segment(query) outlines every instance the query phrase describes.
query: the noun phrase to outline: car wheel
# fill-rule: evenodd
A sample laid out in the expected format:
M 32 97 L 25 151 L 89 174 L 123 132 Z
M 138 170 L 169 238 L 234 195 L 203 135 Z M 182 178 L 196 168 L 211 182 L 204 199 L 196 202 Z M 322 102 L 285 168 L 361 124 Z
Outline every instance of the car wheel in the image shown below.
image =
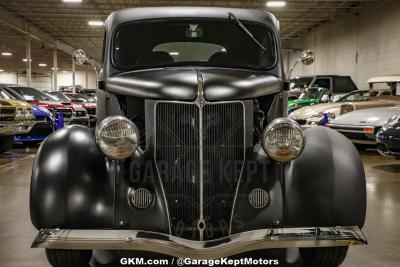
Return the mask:
M 92 255 L 92 250 L 70 250 L 50 249 L 46 249 L 46 255 L 49 263 L 54 267 L 90 267 L 89 263 L 91 259 Z
M 3 153 L 12 148 L 14 140 L 14 136 L 0 136 L 0 153 Z
M 328 247 L 324 248 L 300 248 L 300 254 L 304 264 L 304 266 L 311 267 L 336 267 L 340 265 L 344 260 L 348 251 L 348 247 Z

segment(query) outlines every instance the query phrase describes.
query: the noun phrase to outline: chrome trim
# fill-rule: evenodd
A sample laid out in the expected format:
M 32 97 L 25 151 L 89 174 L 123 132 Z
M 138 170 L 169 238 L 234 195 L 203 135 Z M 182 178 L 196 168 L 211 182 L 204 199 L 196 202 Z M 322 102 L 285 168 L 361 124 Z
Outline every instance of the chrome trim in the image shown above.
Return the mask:
M 362 133 L 366 133 L 363 131 L 351 130 L 343 129 L 340 127 L 349 128 L 372 128 L 375 130 L 376 127 L 380 127 L 380 126 L 362 125 L 355 125 L 337 124 L 329 124 L 329 122 L 326 126 L 330 128 L 338 131 L 347 132 Z
M 187 258 L 208 259 L 219 258 L 259 249 L 303 247 L 326 247 L 337 246 L 366 245 L 367 241 L 361 230 L 356 226 L 339 226 L 335 227 L 286 228 L 275 228 L 257 230 L 234 234 L 230 236 L 214 240 L 206 241 L 196 241 L 184 239 L 160 233 L 144 231 L 130 230 L 78 230 L 44 229 L 39 232 L 32 244 L 32 248 L 65 249 L 88 250 L 94 249 L 103 250 L 132 250 L 149 251 L 181 258 Z
M 199 112 L 199 136 L 198 134 L 199 142 L 199 213 L 198 228 L 199 234 L 199 238 L 202 242 L 205 227 L 200 227 L 200 225 L 205 225 L 204 216 L 204 163 L 204 151 L 203 128 L 204 128 L 203 121 L 203 109 L 206 104 L 206 101 L 204 97 L 203 83 L 203 79 L 202 75 L 199 71 L 195 71 L 197 72 L 197 82 L 198 86 L 197 88 L 198 92 L 197 93 L 197 97 L 194 103 L 198 106 Z

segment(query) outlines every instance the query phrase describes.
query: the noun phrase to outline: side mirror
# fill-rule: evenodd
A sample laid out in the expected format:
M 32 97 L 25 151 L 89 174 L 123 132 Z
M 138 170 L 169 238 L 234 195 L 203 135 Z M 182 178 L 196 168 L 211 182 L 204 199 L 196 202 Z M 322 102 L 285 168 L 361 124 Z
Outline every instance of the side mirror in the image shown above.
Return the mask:
M 314 63 L 315 57 L 314 53 L 310 50 L 306 50 L 302 52 L 301 55 L 300 59 L 303 64 L 306 65 L 310 65 Z
M 305 65 L 310 65 L 314 62 L 315 58 L 315 57 L 314 53 L 310 50 L 304 50 L 301 54 L 301 55 L 291 67 L 287 76 L 287 81 L 290 81 L 292 74 L 293 71 L 296 66 L 299 62 L 301 62 Z
M 87 58 L 87 56 L 84 50 L 80 49 L 79 49 L 75 51 L 74 50 L 73 57 L 74 63 L 77 65 L 82 65 L 86 62 Z

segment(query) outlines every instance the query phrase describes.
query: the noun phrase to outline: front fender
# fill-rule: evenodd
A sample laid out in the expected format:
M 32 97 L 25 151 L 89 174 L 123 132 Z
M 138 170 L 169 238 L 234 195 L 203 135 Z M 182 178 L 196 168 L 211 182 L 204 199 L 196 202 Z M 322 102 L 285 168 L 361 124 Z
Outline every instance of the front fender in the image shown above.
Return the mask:
M 33 166 L 30 195 L 30 212 L 32 223 L 37 229 L 48 228 L 83 228 L 87 229 L 100 227 L 105 228 L 113 226 L 113 194 L 114 190 L 113 163 L 105 158 L 96 145 L 92 131 L 86 127 L 73 125 L 54 132 L 43 142 L 39 149 Z
M 366 186 L 364 169 L 358 152 L 352 143 L 341 134 L 329 128 L 316 126 L 305 131 L 306 141 L 305 149 L 299 158 L 289 163 L 285 169 L 285 179 L 286 225 L 291 226 L 357 226 L 361 228 L 364 224 L 366 211 Z

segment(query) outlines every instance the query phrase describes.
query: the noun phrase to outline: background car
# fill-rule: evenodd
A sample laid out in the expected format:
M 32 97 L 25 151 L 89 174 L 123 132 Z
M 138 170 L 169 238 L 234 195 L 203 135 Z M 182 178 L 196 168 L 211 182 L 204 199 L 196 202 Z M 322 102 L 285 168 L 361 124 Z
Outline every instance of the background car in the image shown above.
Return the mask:
M 396 96 L 390 96 L 390 90 L 358 90 L 349 93 L 339 98 L 336 102 L 326 103 L 304 107 L 294 111 L 288 116 L 292 119 L 296 121 L 304 128 L 308 128 L 312 126 L 324 124 L 323 120 L 325 115 L 330 120 L 349 112 L 362 109 L 378 107 L 383 107 L 400 105 L 400 97 Z
M 391 117 L 400 113 L 400 106 L 395 106 L 393 107 L 386 107 L 366 109 L 354 111 L 340 116 L 330 122 L 327 126 L 341 133 L 350 139 L 353 143 L 375 145 L 376 143 L 376 135 L 381 128 Z
M 314 75 L 310 76 L 300 76 L 296 77 L 290 81 L 290 85 L 289 96 L 293 99 L 296 95 L 299 96 L 306 89 L 312 87 L 322 87 L 328 89 L 330 98 L 335 99 L 347 93 L 358 89 L 356 85 L 350 76 L 330 75 Z
M 57 99 L 37 89 L 29 87 L 17 85 L 6 85 L 2 87 L 8 92 L 15 97 L 22 96 L 24 100 L 30 103 L 46 108 L 52 112 L 58 120 L 61 113 L 63 121 L 65 125 L 75 124 L 79 124 L 89 126 L 89 117 L 86 110 L 79 106 L 73 105 L 69 102 L 58 101 Z
M 15 107 L 4 98 L 0 97 L 0 153 L 3 153 L 11 148 L 13 144 L 13 139 L 16 132 L 16 123 L 15 119 L 16 111 L 16 107 Z M 1 96 L 1 91 L 0 94 Z
M 49 110 L 45 108 L 35 104 L 31 104 L 33 110 L 33 114 L 35 118 L 35 123 L 29 132 L 20 133 L 16 133 L 14 140 L 16 142 L 38 142 L 44 140 L 47 136 L 53 132 L 56 125 L 54 116 L 52 114 Z M 8 93 L 4 88 L 0 86 L 0 92 L 4 98 L 9 99 L 23 99 L 23 97 L 16 92 L 12 95 Z
M 377 134 L 377 147 L 378 151 L 381 155 L 389 157 L 393 157 L 400 160 L 400 113 L 395 115 L 391 118 L 385 123 Z
M 400 75 L 390 75 L 386 76 L 382 76 L 372 77 L 367 80 L 370 89 L 386 89 L 390 90 L 392 95 L 395 95 L 400 96 L 400 84 L 399 86 L 400 80 Z
M 97 119 L 96 116 L 96 100 L 92 97 L 88 96 L 78 93 L 74 94 L 70 93 L 58 92 L 45 92 L 47 93 L 54 97 L 59 101 L 68 102 L 76 106 L 80 106 L 86 110 L 89 116 L 89 121 L 90 127 L 94 127 L 96 124 Z
M 298 109 L 303 107 L 317 104 L 321 103 L 325 103 L 329 101 L 329 90 L 325 88 L 319 87 L 310 87 L 303 92 L 297 100 L 289 100 L 288 105 L 288 112 L 289 114 Z

